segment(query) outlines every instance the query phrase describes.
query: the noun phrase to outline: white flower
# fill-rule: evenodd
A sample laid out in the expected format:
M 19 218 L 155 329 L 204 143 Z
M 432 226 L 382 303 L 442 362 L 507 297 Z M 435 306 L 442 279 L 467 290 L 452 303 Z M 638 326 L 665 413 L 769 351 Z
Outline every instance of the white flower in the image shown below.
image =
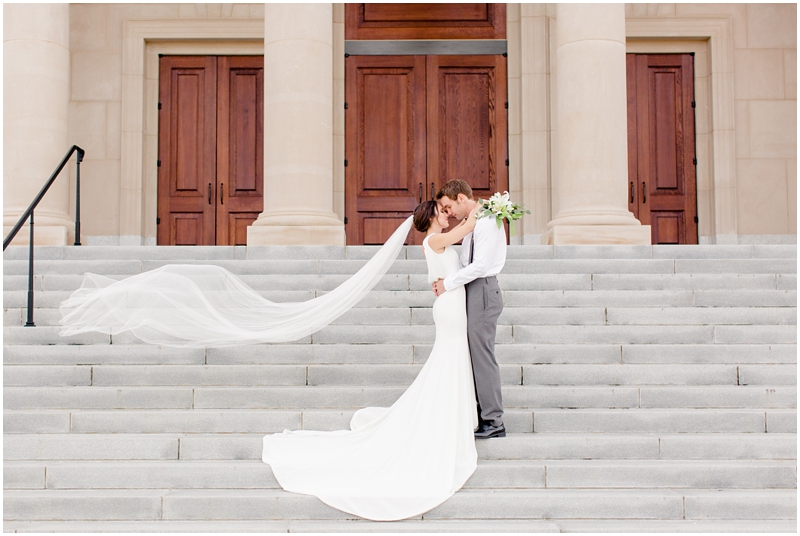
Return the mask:
M 522 207 L 511 202 L 509 198 L 509 194 L 506 190 L 503 194 L 497 193 L 493 194 L 488 200 L 479 199 L 480 210 L 478 214 L 478 218 L 486 217 L 491 215 L 495 217 L 498 228 L 502 227 L 502 223 L 504 219 L 508 221 L 512 235 L 513 233 L 513 221 L 520 219 L 524 213 L 530 214 L 530 212 Z

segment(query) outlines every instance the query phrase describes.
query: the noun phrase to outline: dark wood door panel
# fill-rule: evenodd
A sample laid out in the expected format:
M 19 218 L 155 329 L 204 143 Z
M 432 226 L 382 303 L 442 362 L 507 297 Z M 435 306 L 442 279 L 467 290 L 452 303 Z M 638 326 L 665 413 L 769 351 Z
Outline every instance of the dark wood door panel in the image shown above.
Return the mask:
M 682 210 L 672 212 L 660 210 L 651 212 L 651 223 L 653 243 L 662 244 L 679 244 L 686 243 L 683 239 L 686 234 L 686 213 Z
M 506 69 L 506 58 L 498 55 L 480 56 L 428 56 L 428 69 L 429 88 L 428 97 L 428 177 L 439 188 L 451 179 L 464 179 L 470 184 L 476 197 L 487 197 L 495 192 L 507 190 L 508 172 L 505 162 L 507 158 Z
M 408 216 L 405 214 L 397 214 L 385 213 L 378 216 L 368 216 L 363 218 L 364 245 L 382 245 L 405 220 Z M 412 244 L 417 242 L 407 240 L 406 244 Z M 409 236 L 413 234 L 420 234 L 412 230 Z
M 168 216 L 166 223 L 163 227 L 169 230 L 170 245 L 208 245 L 204 243 L 209 233 L 209 223 L 204 212 L 187 212 L 171 212 Z
M 463 23 L 469 21 L 488 21 L 489 13 L 489 4 L 449 4 L 445 3 L 431 4 L 410 3 L 406 4 L 391 3 L 379 4 L 364 4 L 364 22 L 376 23 L 381 22 L 391 23 L 404 22 L 444 22 Z
M 486 3 L 480 4 L 446 3 L 357 3 L 345 5 L 345 38 L 349 40 L 462 39 L 506 39 L 506 5 Z
M 220 231 L 218 231 L 217 238 L 217 245 L 221 245 L 221 239 L 224 238 L 227 245 L 247 245 L 247 229 L 258 217 L 261 211 L 257 212 L 238 212 L 228 211 L 226 214 L 227 226 L 226 224 L 224 231 L 227 234 L 223 237 L 220 236 Z M 222 218 L 218 215 L 217 222 Z
M 379 238 L 386 228 L 384 219 L 394 217 L 396 212 L 411 209 L 419 202 L 419 185 L 425 183 L 426 135 L 425 106 L 425 56 L 351 56 L 346 61 L 346 100 L 348 104 L 346 119 L 346 213 L 348 221 L 346 228 L 348 244 L 363 244 L 367 238 L 382 243 L 391 233 Z M 366 219 L 370 219 L 370 237 L 366 236 Z
M 221 56 L 218 62 L 218 93 L 217 126 L 219 143 L 217 147 L 217 186 L 219 193 L 217 197 L 217 245 L 246 245 L 246 226 L 256 220 L 263 207 L 263 56 Z
M 158 217 L 164 224 L 159 224 L 157 242 L 161 244 L 214 245 L 214 197 L 216 190 L 215 168 L 216 164 L 216 93 L 217 87 L 216 58 L 199 56 L 177 57 L 161 57 L 159 99 L 162 107 L 159 118 L 159 159 L 162 165 L 158 166 Z M 210 225 L 198 223 L 198 218 L 210 221 Z
M 629 207 L 643 224 L 651 225 L 653 243 L 697 243 L 697 208 L 694 115 L 693 55 L 687 54 L 629 54 L 627 58 L 629 177 L 634 191 L 629 199 Z

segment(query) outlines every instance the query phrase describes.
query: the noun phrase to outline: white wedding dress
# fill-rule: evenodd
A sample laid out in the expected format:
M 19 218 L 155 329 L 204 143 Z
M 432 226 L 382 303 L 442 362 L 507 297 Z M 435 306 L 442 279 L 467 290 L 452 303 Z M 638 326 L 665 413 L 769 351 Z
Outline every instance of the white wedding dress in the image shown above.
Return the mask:
M 464 287 L 442 293 L 436 300 L 432 309 L 437 334 L 430 356 L 413 383 L 390 408 L 365 408 L 356 412 L 351 421 L 351 430 L 327 432 L 307 431 L 286 431 L 264 437 L 262 460 L 271 466 L 275 477 L 285 490 L 315 496 L 334 508 L 369 519 L 383 521 L 404 519 L 422 514 L 442 503 L 460 489 L 477 468 L 477 454 L 474 442 L 474 430 L 478 425 L 473 379 L 467 337 L 467 321 Z M 427 237 L 423 242 L 427 262 L 429 283 L 459 270 L 458 253 L 449 245 L 442 254 L 436 254 L 428 245 Z

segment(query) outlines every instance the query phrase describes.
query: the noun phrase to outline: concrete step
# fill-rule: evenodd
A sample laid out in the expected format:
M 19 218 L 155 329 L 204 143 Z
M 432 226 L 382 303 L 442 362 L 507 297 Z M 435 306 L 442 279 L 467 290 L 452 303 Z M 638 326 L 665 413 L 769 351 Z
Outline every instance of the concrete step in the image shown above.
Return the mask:
M 797 325 L 796 307 L 690 307 L 648 308 L 558 307 L 532 306 L 506 306 L 497 321 L 501 325 L 709 325 Z M 358 307 L 350 310 L 334 321 L 331 325 L 433 325 L 432 308 L 389 307 L 375 308 Z M 35 310 L 34 319 L 37 326 L 58 326 L 62 315 L 57 309 Z M 11 318 L 5 325 L 17 326 L 24 325 L 27 318 L 27 309 L 19 308 L 16 315 L 10 314 Z
M 769 410 L 761 412 L 751 408 L 747 410 L 632 409 L 624 410 L 577 409 L 573 410 L 559 409 L 544 409 L 533 412 L 534 425 L 533 430 L 537 432 L 567 432 L 600 433 L 606 432 L 627 433 L 638 432 L 642 433 L 719 432 L 796 432 L 796 410 Z
M 477 469 L 463 489 L 590 489 L 594 488 L 655 489 L 663 488 L 792 489 L 796 487 L 796 461 L 664 461 L 506 460 L 479 460 Z M 87 489 L 281 489 L 270 467 L 259 461 L 194 461 L 54 462 L 4 462 L 4 489 Z
M 35 257 L 42 260 L 97 259 L 194 259 L 240 260 L 251 259 L 294 259 L 298 260 L 319 259 L 368 259 L 378 250 L 376 246 L 217 246 L 194 246 L 189 248 L 182 246 L 84 246 L 77 247 L 35 246 Z M 508 257 L 512 259 L 591 258 L 638 258 L 704 259 L 797 258 L 797 245 L 665 245 L 643 246 L 583 246 L 513 245 L 508 247 Z M 28 246 L 10 246 L 3 253 L 3 260 L 28 260 Z M 420 246 L 403 246 L 398 259 L 422 259 L 422 254 Z
M 160 462 L 61 462 L 37 463 L 8 462 L 4 464 L 4 489 L 245 489 L 281 489 L 270 467 L 259 461 L 182 461 Z M 545 487 L 545 465 L 541 463 L 521 461 L 480 461 L 478 469 L 465 486 L 465 489 L 514 488 L 524 489 Z M 778 475 L 782 467 L 791 472 L 788 465 L 782 462 L 743 462 L 740 466 L 725 465 L 718 468 L 720 475 L 726 470 L 741 474 L 750 471 L 750 478 L 755 479 L 750 488 L 778 488 L 782 477 Z
M 277 433 L 287 429 L 330 430 L 348 429 L 356 408 L 344 409 L 225 410 L 215 409 L 167 409 L 55 410 L 26 410 L 4 411 L 4 433 L 162 433 Z M 532 411 L 510 410 L 504 414 L 505 427 L 511 432 L 531 432 L 533 428 Z M 764 420 L 764 412 L 760 416 Z
M 179 365 L 5 365 L 3 384 L 8 387 L 107 386 L 225 386 L 238 387 L 261 386 L 361 386 L 366 387 L 397 386 L 408 387 L 422 369 L 422 364 L 359 364 L 349 364 Z M 657 364 L 503 364 L 499 367 L 503 385 L 554 386 L 653 386 L 657 385 L 764 386 L 796 385 L 796 367 L 792 364 L 741 365 Z
M 3 402 L 5 410 L 50 409 L 343 409 L 371 406 L 390 406 L 405 390 L 407 386 L 325 386 L 241 387 L 142 386 L 110 387 L 4 387 Z M 719 387 L 695 386 L 671 387 L 551 386 L 530 386 L 510 385 L 503 388 L 504 407 L 508 409 L 624 408 L 677 409 L 710 408 L 751 409 L 796 409 L 796 389 L 794 385 L 782 387 L 749 387 L 737 386 Z
M 36 246 L 35 257 L 50 260 L 88 259 L 93 260 L 110 258 L 117 259 L 137 259 L 148 258 L 166 260 L 202 260 L 206 259 L 229 260 L 267 260 L 271 259 L 292 260 L 360 260 L 372 258 L 380 246 L 353 246 L 339 247 L 309 246 L 266 246 L 246 247 L 196 246 L 189 248 L 181 246 L 133 247 L 106 246 L 96 247 L 88 246 L 44 247 Z M 609 259 L 761 259 L 797 258 L 797 245 L 665 245 L 643 246 L 582 246 L 512 245 L 508 246 L 508 258 L 513 259 L 584 259 L 588 258 Z M 424 259 L 421 246 L 402 246 L 397 259 Z M 4 260 L 27 260 L 28 248 L 12 246 L 4 252 Z
M 461 490 L 443 504 L 424 515 L 426 520 L 482 519 L 509 520 L 573 519 L 698 520 L 718 519 L 723 520 L 790 520 L 796 518 L 796 490 L 694 490 L 690 489 L 636 490 L 599 489 L 595 490 L 537 490 Z M 9 490 L 4 493 L 4 515 L 7 520 L 46 521 L 87 520 L 211 520 L 218 519 L 243 520 L 341 520 L 353 517 L 328 506 L 315 497 L 289 493 L 281 490 L 59 490 L 19 491 Z
M 506 274 L 786 274 L 796 274 L 796 258 L 764 259 L 616 259 L 586 258 L 582 259 L 507 259 L 502 272 Z M 178 262 L 167 260 L 151 260 L 144 256 L 141 260 L 35 260 L 34 274 L 81 274 L 88 272 L 103 274 L 131 275 L 172 264 L 196 264 L 220 266 L 238 275 L 260 275 L 264 277 L 277 277 L 283 275 L 310 277 L 320 274 L 339 274 L 346 277 L 358 271 L 367 260 L 182 260 Z M 415 260 L 396 260 L 386 274 L 416 274 L 422 276 L 427 272 L 426 263 L 423 259 Z M 3 260 L 4 275 L 28 275 L 28 260 Z
M 509 433 L 505 438 L 489 441 L 478 441 L 476 445 L 480 460 L 537 460 L 542 459 L 583 460 L 637 460 L 792 460 L 796 458 L 797 439 L 795 433 L 696 433 Z M 3 444 L 4 461 L 75 460 L 261 460 L 263 434 L 194 434 L 162 433 L 131 434 L 124 433 L 5 434 Z
M 760 324 L 690 323 L 678 325 L 652 324 L 602 324 L 603 311 L 598 309 L 596 323 L 537 324 L 528 319 L 513 319 L 513 309 L 507 308 L 498 324 L 496 342 L 500 344 L 520 343 L 525 344 L 665 344 L 797 344 L 796 324 L 790 323 L 795 312 L 787 313 L 784 324 Z M 359 324 L 350 319 L 349 323 L 333 323 L 309 336 L 298 340 L 294 344 L 314 343 L 323 344 L 433 344 L 435 336 L 434 324 Z M 18 326 L 4 326 L 4 343 L 49 345 L 60 344 L 136 344 L 142 342 L 128 331 L 111 336 L 96 331 L 61 337 L 61 326 L 38 325 L 34 327 Z M 574 310 L 567 310 L 564 316 L 570 316 L 580 323 L 580 315 Z M 348 314 L 352 318 L 370 315 L 352 309 Z
M 57 532 L 61 533 L 78 532 L 86 533 L 97 532 L 177 532 L 200 533 L 228 532 L 247 533 L 251 532 L 312 533 L 519 533 L 577 532 L 630 533 L 716 533 L 796 532 L 797 521 L 744 520 L 724 521 L 690 520 L 653 521 L 625 520 L 598 520 L 586 521 L 552 520 L 543 521 L 531 520 L 453 520 L 425 520 L 375 522 L 364 520 L 322 521 L 102 521 L 4 522 L 5 532 Z
M 765 307 L 796 308 L 796 290 L 777 290 L 772 287 L 759 290 L 703 290 L 681 289 L 651 290 L 641 289 L 599 290 L 590 288 L 570 290 L 527 290 L 533 276 L 519 276 L 527 279 L 502 287 L 505 306 L 511 308 L 567 307 L 574 308 L 663 308 L 682 307 L 699 309 L 706 308 L 736 307 L 753 308 Z M 417 290 L 373 290 L 354 308 L 430 308 L 436 299 L 427 287 Z M 34 297 L 35 317 L 51 314 L 56 323 L 60 316 L 58 309 L 63 301 L 69 298 L 76 286 L 67 290 L 55 290 L 36 291 Z M 294 291 L 258 291 L 262 296 L 271 301 L 280 302 L 294 302 L 305 301 L 326 292 L 305 289 Z M 27 290 L 4 290 L 4 310 L 15 309 L 20 311 L 18 318 L 24 320 L 27 313 Z M 17 323 L 13 318 L 14 312 L 8 312 L 6 323 Z
M 150 387 L 159 386 L 228 386 L 233 389 L 251 386 L 303 386 L 307 392 L 310 386 L 355 388 L 379 389 L 386 386 L 405 388 L 413 382 L 423 365 L 361 365 L 261 365 L 211 365 L 92 366 L 5 366 L 4 385 L 9 387 L 14 386 L 42 387 L 49 386 L 75 386 L 112 387 L 127 386 Z M 520 365 L 503 365 L 500 370 L 504 385 L 522 385 Z M 275 392 L 277 396 L 291 396 L 291 391 Z
M 276 433 L 285 430 L 336 430 L 347 429 L 355 409 L 244 409 L 198 409 L 34 410 L 4 411 L 4 433 L 223 433 Z M 729 433 L 796 433 L 796 410 L 763 408 L 731 409 L 640 408 L 626 409 L 511 409 L 505 412 L 504 419 L 506 429 L 512 433 L 547 432 L 602 433 L 689 433 L 706 432 Z
M 394 344 L 354 345 L 343 344 L 276 344 L 204 349 L 176 348 L 137 344 L 89 345 L 8 345 L 3 347 L 4 365 L 219 365 L 404 364 L 425 363 L 431 351 L 431 344 Z M 740 364 L 797 364 L 796 344 L 685 344 L 675 345 L 653 344 L 566 344 L 498 344 L 495 348 L 496 359 L 502 364 L 696 364 L 700 365 L 719 364 L 733 365 Z
M 688 308 L 763 307 L 796 308 L 797 290 L 663 290 L 649 291 L 621 290 L 615 291 L 593 290 L 516 290 L 512 287 L 503 290 L 505 307 L 538 308 L 652 308 L 683 307 Z M 420 291 L 371 291 L 355 308 L 431 308 L 435 299 L 428 290 Z M 45 291 L 36 293 L 35 312 L 37 320 L 44 315 L 51 315 L 55 324 L 60 318 L 58 307 L 44 307 L 55 296 L 67 298 L 68 294 L 50 294 L 57 291 Z M 307 291 L 259 291 L 263 296 L 272 301 L 305 301 L 323 292 Z M 19 311 L 17 319 L 12 322 L 24 321 L 27 310 L 27 301 L 23 301 L 19 307 L 11 307 L 9 303 L 23 297 L 19 292 L 6 290 L 5 314 L 13 319 L 14 311 Z
M 512 307 L 525 306 L 598 306 L 609 307 L 714 306 L 718 305 L 739 306 L 796 306 L 797 280 L 795 275 L 678 274 L 664 275 L 624 275 L 618 274 L 596 275 L 520 274 L 502 273 L 497 277 L 507 305 Z M 344 281 L 346 276 L 242 276 L 243 280 L 254 290 L 271 301 L 303 301 L 328 292 Z M 435 299 L 425 276 L 387 274 L 361 302 L 359 306 L 378 307 L 430 307 Z M 83 276 L 44 275 L 36 277 L 34 306 L 58 308 L 82 283 Z M 4 307 L 26 308 L 28 283 L 24 276 L 4 276 L 8 281 L 3 294 Z M 114 279 L 124 279 L 124 275 L 114 275 Z

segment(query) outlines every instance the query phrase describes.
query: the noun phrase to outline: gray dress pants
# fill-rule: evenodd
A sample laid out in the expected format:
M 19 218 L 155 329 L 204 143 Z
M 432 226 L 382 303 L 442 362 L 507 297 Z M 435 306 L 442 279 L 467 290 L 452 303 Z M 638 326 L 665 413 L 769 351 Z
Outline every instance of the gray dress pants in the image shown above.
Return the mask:
M 468 322 L 468 340 L 472 363 L 478 409 L 479 421 L 499 426 L 503 423 L 503 413 L 500 372 L 494 353 L 498 317 L 503 311 L 503 300 L 496 276 L 475 279 L 466 285 L 466 306 Z

